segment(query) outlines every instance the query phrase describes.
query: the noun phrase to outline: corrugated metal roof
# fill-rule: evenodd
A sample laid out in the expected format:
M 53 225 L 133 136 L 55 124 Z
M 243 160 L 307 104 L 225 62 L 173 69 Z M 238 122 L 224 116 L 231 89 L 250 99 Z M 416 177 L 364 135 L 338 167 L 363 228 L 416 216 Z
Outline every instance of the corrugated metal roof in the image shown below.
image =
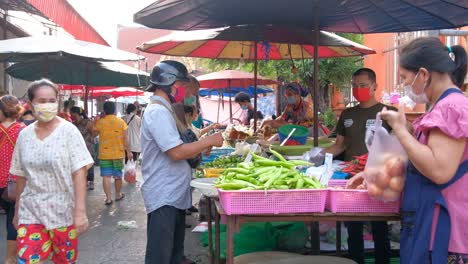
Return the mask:
M 32 14 L 40 16 L 45 17 L 40 11 L 30 4 L 25 0 L 3 0 L 1 1 L 0 2 L 0 9 L 7 11 L 12 10 L 17 11 L 21 11 Z
M 105 45 L 110 46 L 105 40 L 66 0 L 27 0 L 30 4 L 36 8 L 54 22 L 72 35 L 77 39 L 96 43 Z

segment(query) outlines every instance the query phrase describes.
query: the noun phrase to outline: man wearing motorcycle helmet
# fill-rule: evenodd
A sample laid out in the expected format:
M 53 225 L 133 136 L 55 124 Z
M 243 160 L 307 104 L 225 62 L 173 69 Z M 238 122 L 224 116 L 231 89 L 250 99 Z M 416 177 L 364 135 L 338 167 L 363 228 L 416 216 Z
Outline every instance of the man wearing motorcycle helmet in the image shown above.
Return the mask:
M 188 69 L 180 62 L 168 60 L 157 63 L 153 68 L 150 78 L 151 83 L 145 91 L 154 92 L 150 102 L 143 115 L 141 133 L 142 157 L 143 155 L 142 170 L 144 182 L 141 188 L 147 213 L 147 243 L 145 263 L 171 264 L 176 263 L 192 263 L 184 259 L 185 210 L 191 207 L 191 196 L 190 185 L 192 170 L 187 160 L 214 146 L 221 146 L 224 140 L 219 132 L 202 140 L 191 143 L 184 143 L 181 139 L 174 115 L 171 103 L 177 102 L 176 98 L 182 98 L 185 93 L 185 87 L 189 85 Z

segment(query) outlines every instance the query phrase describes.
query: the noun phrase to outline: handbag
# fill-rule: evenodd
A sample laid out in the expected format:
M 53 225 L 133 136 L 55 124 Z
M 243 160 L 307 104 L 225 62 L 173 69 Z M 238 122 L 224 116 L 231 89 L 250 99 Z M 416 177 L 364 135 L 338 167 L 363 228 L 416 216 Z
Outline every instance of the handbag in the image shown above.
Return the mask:
M 1 199 L 8 201 L 15 201 L 16 199 L 16 182 L 11 179 L 11 174 L 9 174 L 9 176 L 8 183 L 6 188 L 2 194 Z M 15 146 L 16 145 L 8 134 L 3 127 L 0 126 L 0 128 L 5 136 L 6 136 L 6 138 L 14 148 Z
M 198 141 L 198 139 L 196 135 L 192 130 L 187 128 L 179 119 L 175 114 L 173 110 L 168 108 L 165 104 L 159 101 L 155 100 L 154 103 L 162 106 L 166 108 L 172 115 L 176 122 L 177 127 L 181 140 L 185 143 L 190 143 Z M 191 168 L 196 168 L 200 165 L 202 158 L 202 156 L 203 155 L 199 154 L 195 157 L 187 160 Z

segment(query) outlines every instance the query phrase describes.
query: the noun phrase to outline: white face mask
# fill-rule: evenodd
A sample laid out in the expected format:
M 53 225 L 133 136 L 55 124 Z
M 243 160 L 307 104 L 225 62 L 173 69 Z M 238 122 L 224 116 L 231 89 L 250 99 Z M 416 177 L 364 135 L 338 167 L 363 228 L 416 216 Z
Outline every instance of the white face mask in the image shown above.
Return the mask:
M 417 78 L 419 74 L 419 70 L 418 72 L 414 78 L 414 79 L 411 84 L 412 85 L 405 85 L 404 88 L 406 93 L 408 97 L 416 103 L 419 104 L 425 104 L 429 103 L 429 99 L 424 91 L 426 87 L 424 89 L 422 93 L 420 94 L 418 94 L 414 93 L 413 88 L 414 83 Z
M 33 105 L 34 109 L 34 112 L 37 119 L 43 122 L 48 122 L 55 118 L 57 114 L 58 108 L 58 103 L 54 102 L 56 103 L 49 103 L 35 104 Z

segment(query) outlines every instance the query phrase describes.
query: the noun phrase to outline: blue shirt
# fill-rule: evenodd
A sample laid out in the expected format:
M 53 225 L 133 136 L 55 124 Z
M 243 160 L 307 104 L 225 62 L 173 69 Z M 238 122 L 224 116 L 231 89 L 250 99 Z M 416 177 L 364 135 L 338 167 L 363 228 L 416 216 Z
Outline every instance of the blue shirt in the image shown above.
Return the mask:
M 151 101 L 144 113 L 142 120 L 141 135 L 142 157 L 142 173 L 144 181 L 141 188 L 147 214 L 164 206 L 172 206 L 179 209 L 184 210 L 191 207 L 191 197 L 190 184 L 192 172 L 187 160 L 176 161 L 171 159 L 166 153 L 169 150 L 183 144 L 178 131 L 172 114 L 164 107 L 153 102 L 159 101 L 166 105 L 169 109 L 172 109 L 171 105 L 163 98 L 158 96 L 152 96 Z

